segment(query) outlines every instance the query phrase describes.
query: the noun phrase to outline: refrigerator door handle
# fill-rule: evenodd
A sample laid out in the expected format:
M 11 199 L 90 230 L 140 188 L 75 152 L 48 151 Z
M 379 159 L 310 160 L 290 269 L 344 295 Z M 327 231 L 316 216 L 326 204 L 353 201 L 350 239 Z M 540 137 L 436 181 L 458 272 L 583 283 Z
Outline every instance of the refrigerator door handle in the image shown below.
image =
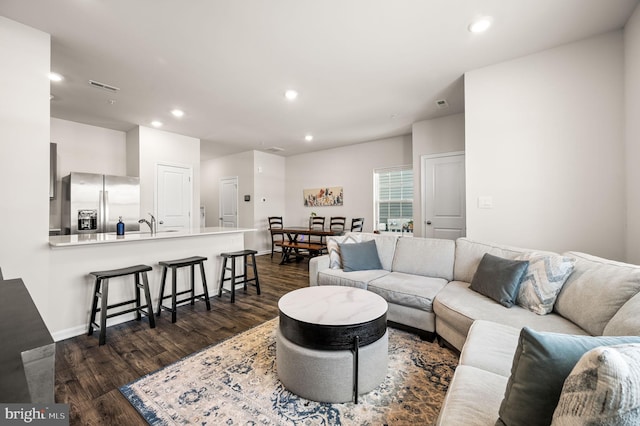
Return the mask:
M 103 212 L 102 232 L 108 232 L 107 225 L 110 215 L 109 217 L 109 191 L 104 191 Z
M 104 224 L 104 209 L 105 205 L 104 200 L 104 191 L 100 190 L 99 189 L 98 212 L 98 218 L 97 228 L 96 232 L 101 233 L 103 232 Z

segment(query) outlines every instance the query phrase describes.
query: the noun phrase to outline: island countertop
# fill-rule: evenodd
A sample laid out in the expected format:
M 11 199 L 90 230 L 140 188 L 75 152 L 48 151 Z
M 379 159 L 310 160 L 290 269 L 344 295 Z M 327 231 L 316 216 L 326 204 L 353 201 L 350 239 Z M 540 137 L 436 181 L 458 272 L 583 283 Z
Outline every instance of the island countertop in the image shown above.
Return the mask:
M 52 249 L 56 248 L 73 247 L 87 245 L 101 244 L 122 243 L 137 241 L 155 240 L 172 238 L 193 237 L 207 235 L 226 234 L 256 231 L 256 229 L 246 228 L 212 227 L 206 227 L 204 228 L 195 228 L 184 230 L 177 230 L 159 231 L 153 234 L 147 231 L 137 231 L 125 232 L 125 235 L 119 236 L 115 232 L 105 233 L 63 235 L 53 236 L 49 237 L 49 244 Z

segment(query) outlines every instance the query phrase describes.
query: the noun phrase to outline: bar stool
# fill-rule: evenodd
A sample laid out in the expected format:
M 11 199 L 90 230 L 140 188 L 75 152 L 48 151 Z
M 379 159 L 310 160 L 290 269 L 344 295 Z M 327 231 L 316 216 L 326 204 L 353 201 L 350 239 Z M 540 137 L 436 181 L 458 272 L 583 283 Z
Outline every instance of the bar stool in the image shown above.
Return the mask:
M 88 336 L 92 335 L 95 327 L 100 329 L 99 338 L 99 346 L 105 344 L 106 340 L 106 319 L 112 317 L 136 311 L 136 319 L 141 320 L 141 314 L 148 316 L 149 320 L 150 328 L 155 328 L 155 321 L 153 312 L 147 276 L 146 272 L 151 271 L 152 267 L 145 265 L 138 265 L 119 269 L 94 272 L 89 273 L 95 277 L 95 283 L 93 300 L 90 320 L 88 330 Z M 135 299 L 130 300 L 110 305 L 108 303 L 109 279 L 134 274 L 134 279 L 136 294 Z M 127 305 L 135 302 L 135 307 L 114 313 L 108 314 L 109 309 Z M 141 288 L 144 290 L 146 305 L 141 306 L 140 293 Z M 100 324 L 95 323 L 97 312 L 100 312 Z M 100 307 L 98 307 L 98 299 L 101 299 Z
M 169 311 L 172 315 L 171 323 L 176 323 L 177 305 L 182 303 L 189 302 L 193 306 L 196 299 L 202 299 L 205 301 L 207 310 L 210 310 L 210 303 L 203 263 L 208 259 L 205 257 L 195 256 L 189 258 L 159 262 L 159 265 L 163 267 L 161 283 L 160 295 L 158 303 L 157 316 L 160 316 L 162 309 Z M 177 268 L 190 267 L 190 289 L 178 292 L 176 289 L 176 280 Z M 201 277 L 203 289 L 203 293 L 195 296 L 195 264 L 200 266 Z M 172 277 L 171 294 L 164 295 L 167 273 L 169 267 L 172 271 Z M 171 307 L 167 307 L 162 304 L 163 300 L 171 297 Z M 190 292 L 190 296 L 180 300 L 176 297 Z
M 254 281 L 257 290 L 257 294 L 260 295 L 260 288 L 255 258 L 257 251 L 253 250 L 244 250 L 240 251 L 227 253 L 221 253 L 220 256 L 224 258 L 223 266 L 222 267 L 218 297 L 222 297 L 222 292 L 227 290 L 223 288 L 224 281 L 230 281 L 231 287 L 231 303 L 235 303 L 235 286 L 238 284 L 244 284 L 244 290 L 247 291 L 247 283 Z M 244 270 L 242 275 L 236 277 L 236 259 L 241 257 L 243 258 Z M 253 267 L 253 278 L 248 279 L 247 269 L 248 265 Z M 230 271 L 232 275 L 228 278 L 225 278 L 226 271 Z M 231 258 L 231 266 L 227 268 L 227 260 Z M 248 262 L 248 257 L 251 256 L 251 263 Z

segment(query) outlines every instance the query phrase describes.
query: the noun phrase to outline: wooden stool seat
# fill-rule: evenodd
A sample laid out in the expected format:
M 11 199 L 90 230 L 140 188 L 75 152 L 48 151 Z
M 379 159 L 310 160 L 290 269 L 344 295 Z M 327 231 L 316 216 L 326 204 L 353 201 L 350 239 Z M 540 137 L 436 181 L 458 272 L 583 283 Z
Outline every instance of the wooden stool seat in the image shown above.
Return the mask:
M 205 301 L 207 310 L 211 309 L 204 268 L 204 263 L 208 257 L 196 256 L 188 258 L 158 262 L 163 267 L 160 294 L 157 311 L 157 315 L 160 316 L 162 309 L 169 311 L 172 315 L 172 323 L 176 323 L 177 313 L 177 305 L 188 302 L 193 306 L 196 299 L 201 299 Z M 177 291 L 177 281 L 176 283 L 177 268 L 190 267 L 190 288 L 183 291 Z M 203 293 L 195 295 L 195 265 L 199 265 L 203 289 Z M 167 273 L 169 267 L 172 271 L 172 277 L 171 294 L 164 295 Z M 163 300 L 171 297 L 171 306 L 167 307 L 162 304 Z M 178 301 L 177 297 L 189 293 L 191 294 L 188 296 Z
M 218 296 L 221 297 L 223 291 L 229 291 L 223 288 L 223 286 L 225 281 L 230 281 L 231 303 L 235 303 L 235 286 L 238 284 L 244 284 L 244 291 L 246 292 L 248 283 L 255 282 L 257 294 L 261 295 L 255 256 L 258 252 L 255 250 L 246 249 L 244 250 L 227 253 L 221 253 L 220 256 L 224 259 L 221 273 Z M 236 274 L 236 258 L 243 258 L 243 274 L 238 276 Z M 248 266 L 252 266 L 253 272 L 253 278 L 248 279 L 247 268 Z M 227 268 L 227 260 L 231 258 L 231 266 Z M 226 271 L 230 272 L 231 276 L 225 279 Z M 247 260 L 251 256 L 251 263 Z
M 132 312 L 136 312 L 136 319 L 140 320 L 142 314 L 146 315 L 149 319 L 150 328 L 155 328 L 155 322 L 148 283 L 147 272 L 152 270 L 151 266 L 143 265 L 134 266 L 111 270 L 90 272 L 95 278 L 94 293 L 92 305 L 91 315 L 88 328 L 88 335 L 93 335 L 94 328 L 99 328 L 99 346 L 105 344 L 106 340 L 106 322 L 108 318 Z M 136 298 L 110 305 L 108 303 L 109 279 L 128 275 L 134 275 L 134 281 L 136 293 Z M 135 307 L 109 314 L 107 310 L 130 304 L 135 303 Z M 140 289 L 144 291 L 146 304 L 141 306 Z M 100 312 L 100 324 L 96 323 L 96 317 L 98 312 Z M 98 307 L 98 299 L 100 299 L 100 307 Z

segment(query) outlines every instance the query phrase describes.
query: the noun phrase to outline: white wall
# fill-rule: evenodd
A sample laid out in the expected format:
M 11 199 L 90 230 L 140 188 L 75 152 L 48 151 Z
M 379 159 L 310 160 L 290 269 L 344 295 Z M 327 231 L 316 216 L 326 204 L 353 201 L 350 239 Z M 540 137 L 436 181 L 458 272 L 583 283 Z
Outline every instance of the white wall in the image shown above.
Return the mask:
M 202 202 L 206 210 L 206 226 L 220 226 L 220 220 L 219 187 L 221 178 L 238 177 L 238 227 L 253 228 L 254 224 L 254 215 L 253 208 L 255 199 L 254 195 L 254 151 L 248 151 L 202 162 L 202 177 L 203 185 Z M 254 233 L 245 233 L 245 247 L 257 250 L 254 239 Z M 250 195 L 252 200 L 248 202 L 243 201 L 244 195 Z
M 426 120 L 414 123 L 412 127 L 412 143 L 414 179 L 414 235 L 418 236 L 423 235 L 422 200 L 423 187 L 421 189 L 421 156 L 463 151 L 465 150 L 465 129 L 464 114 L 456 114 L 430 120 Z
M 191 167 L 193 172 L 193 199 L 191 211 L 191 226 L 199 227 L 200 185 L 200 139 L 140 126 L 127 133 L 126 141 L 129 145 L 126 150 L 135 157 L 135 147 L 138 147 L 140 187 L 140 210 L 143 217 L 150 212 L 156 215 L 155 201 L 157 165 L 161 164 L 187 167 Z M 129 161 L 127 168 L 131 171 L 136 167 Z
M 468 236 L 472 238 L 554 251 L 577 250 L 614 259 L 623 259 L 626 215 L 623 147 L 623 52 L 622 33 L 617 31 L 467 73 L 465 77 L 465 91 L 467 216 Z M 493 209 L 477 209 L 478 196 L 493 197 Z
M 51 118 L 51 141 L 57 144 L 57 163 L 56 198 L 50 202 L 50 228 L 60 228 L 61 212 L 61 178 L 72 172 L 81 172 L 118 175 L 126 175 L 126 136 L 125 132 L 98 127 L 55 118 Z
M 202 186 L 203 190 L 201 195 L 202 203 L 206 209 L 206 226 L 221 226 L 219 219 L 220 215 L 219 208 L 219 189 L 220 179 L 224 177 L 238 177 L 238 209 L 239 221 L 238 226 L 243 227 L 250 227 L 253 221 L 252 208 L 245 204 L 240 200 L 244 194 L 251 194 L 253 189 L 253 151 L 247 151 L 241 153 L 205 161 L 202 164 Z
M 285 189 L 286 181 L 285 177 L 286 159 L 280 156 L 272 154 L 254 151 L 254 169 L 255 173 L 254 182 L 254 195 L 251 202 L 254 203 L 254 222 L 253 227 L 258 230 L 255 234 L 254 247 L 259 247 L 259 250 L 270 250 L 271 244 L 271 238 L 268 230 L 268 216 L 284 216 L 285 212 Z
M 0 221 L 3 225 L 0 247 L 0 265 L 5 279 L 22 277 L 47 326 L 55 308 L 48 305 L 49 293 L 56 291 L 49 286 L 49 256 L 48 239 L 49 217 L 49 176 L 50 106 L 49 102 L 50 84 L 48 77 L 50 69 L 50 35 L 4 18 L 0 17 L 0 93 L 0 133 L 2 137 L 0 144 L 0 193 L 3 201 L 0 210 Z
M 286 157 L 286 210 L 285 225 L 299 226 L 308 224 L 308 219 L 312 210 L 319 216 L 325 216 L 328 221 L 331 216 L 346 216 L 349 226 L 352 217 L 365 217 L 364 231 L 373 232 L 373 169 L 412 164 L 411 135 L 397 137 L 338 148 Z M 303 203 L 303 189 L 318 188 L 332 186 L 342 186 L 344 190 L 344 205 L 335 207 L 305 207 Z
M 625 53 L 625 128 L 626 132 L 625 136 L 626 180 L 626 193 L 627 205 L 626 218 L 627 222 L 626 243 L 626 261 L 640 265 L 640 133 L 640 6 L 638 6 L 626 25 L 624 31 Z

